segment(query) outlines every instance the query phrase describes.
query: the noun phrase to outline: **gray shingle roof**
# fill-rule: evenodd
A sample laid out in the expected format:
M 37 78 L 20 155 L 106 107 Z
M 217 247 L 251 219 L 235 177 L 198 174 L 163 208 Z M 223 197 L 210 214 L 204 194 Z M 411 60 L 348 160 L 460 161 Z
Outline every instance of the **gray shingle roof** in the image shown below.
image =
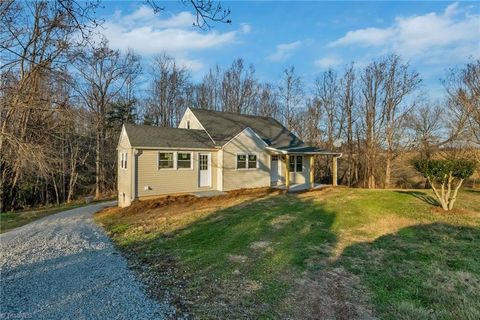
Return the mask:
M 307 146 L 306 144 L 273 118 L 247 115 L 242 114 L 201 109 L 192 109 L 191 110 L 215 142 L 216 144 L 221 146 L 225 144 L 246 128 L 249 127 L 255 131 L 269 146 L 276 148 L 285 148 Z
M 215 147 L 212 141 L 204 130 L 181 129 L 177 128 L 160 127 L 143 125 L 137 125 L 125 124 L 125 128 L 131 145 L 132 147 L 159 148 L 213 148 Z
M 290 153 L 303 153 L 318 154 L 339 155 L 340 155 L 340 153 L 331 151 L 327 149 L 320 148 L 311 146 L 303 146 L 303 147 L 283 148 L 276 148 L 276 149 Z

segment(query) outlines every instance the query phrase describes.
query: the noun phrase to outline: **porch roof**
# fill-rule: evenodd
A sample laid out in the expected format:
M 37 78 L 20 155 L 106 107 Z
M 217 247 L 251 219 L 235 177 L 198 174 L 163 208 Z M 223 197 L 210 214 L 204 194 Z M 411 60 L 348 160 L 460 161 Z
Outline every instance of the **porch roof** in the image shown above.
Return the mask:
M 301 147 L 279 148 L 277 148 L 267 147 L 268 150 L 276 152 L 283 154 L 297 154 L 318 155 L 330 155 L 334 156 L 339 157 L 343 154 L 342 153 L 331 151 L 329 150 L 316 147 L 308 146 L 301 146 Z

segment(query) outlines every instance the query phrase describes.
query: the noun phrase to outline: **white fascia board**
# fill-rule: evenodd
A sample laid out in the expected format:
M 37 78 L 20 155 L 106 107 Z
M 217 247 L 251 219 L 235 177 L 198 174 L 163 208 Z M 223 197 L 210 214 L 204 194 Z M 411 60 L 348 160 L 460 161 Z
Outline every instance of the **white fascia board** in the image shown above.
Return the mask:
M 255 138 L 261 141 L 265 148 L 268 149 L 269 147 L 267 143 L 252 129 L 249 127 L 247 127 L 244 129 L 232 138 L 226 143 L 221 147 L 224 148 L 230 143 L 243 133 L 250 133 Z

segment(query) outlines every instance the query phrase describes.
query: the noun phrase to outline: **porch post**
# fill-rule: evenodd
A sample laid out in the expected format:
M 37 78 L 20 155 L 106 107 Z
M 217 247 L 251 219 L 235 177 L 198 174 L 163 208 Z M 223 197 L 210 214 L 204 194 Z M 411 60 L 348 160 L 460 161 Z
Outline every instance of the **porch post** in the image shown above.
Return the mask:
M 285 175 L 285 183 L 286 189 L 288 192 L 290 184 L 289 177 L 289 164 L 290 158 L 288 154 L 285 157 L 285 171 L 284 169 Z
M 333 156 L 332 161 L 332 186 L 337 186 L 337 156 Z
M 314 187 L 314 155 L 311 155 L 310 158 L 310 166 L 309 171 L 310 175 L 309 179 L 310 185 L 310 189 L 313 189 Z

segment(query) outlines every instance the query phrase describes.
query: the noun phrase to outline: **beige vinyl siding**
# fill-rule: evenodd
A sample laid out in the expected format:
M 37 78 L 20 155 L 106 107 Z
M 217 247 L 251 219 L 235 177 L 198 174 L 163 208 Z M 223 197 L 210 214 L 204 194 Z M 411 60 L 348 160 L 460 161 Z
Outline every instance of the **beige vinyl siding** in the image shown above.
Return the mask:
M 190 129 L 195 129 L 199 130 L 204 129 L 200 122 L 197 119 L 191 111 L 190 109 L 187 109 L 179 124 L 178 128 L 183 128 L 187 129 L 187 122 L 190 122 Z
M 262 140 L 253 134 L 251 129 L 246 129 L 226 145 L 223 149 L 223 163 L 224 167 L 223 178 L 223 190 L 227 191 L 244 188 L 266 187 L 270 186 L 270 155 L 265 151 L 265 147 Z M 236 170 L 236 155 L 240 153 L 245 154 L 257 154 L 257 158 L 258 168 L 250 170 Z
M 224 182 L 223 175 L 223 161 L 224 157 L 223 154 L 224 154 L 223 150 L 219 150 L 217 153 L 217 158 L 216 156 L 217 164 L 217 165 L 215 169 L 217 176 L 217 190 L 223 191 L 224 190 L 223 185 L 223 180 Z
M 139 198 L 167 194 L 171 194 L 186 193 L 205 190 L 212 190 L 216 189 L 217 175 L 216 169 L 217 165 L 217 156 L 216 151 L 180 150 L 177 152 L 191 152 L 193 157 L 193 169 L 158 169 L 158 152 L 174 152 L 178 150 L 139 150 L 137 157 L 137 195 Z M 211 170 L 211 187 L 199 187 L 198 153 L 210 153 L 212 165 Z
M 118 205 L 121 207 L 129 206 L 134 197 L 132 197 L 132 172 L 133 164 L 132 149 L 127 136 L 125 130 L 122 130 L 119 141 L 118 146 L 117 157 L 117 169 L 118 175 L 117 174 Z M 127 169 L 120 168 L 121 154 L 127 151 Z

